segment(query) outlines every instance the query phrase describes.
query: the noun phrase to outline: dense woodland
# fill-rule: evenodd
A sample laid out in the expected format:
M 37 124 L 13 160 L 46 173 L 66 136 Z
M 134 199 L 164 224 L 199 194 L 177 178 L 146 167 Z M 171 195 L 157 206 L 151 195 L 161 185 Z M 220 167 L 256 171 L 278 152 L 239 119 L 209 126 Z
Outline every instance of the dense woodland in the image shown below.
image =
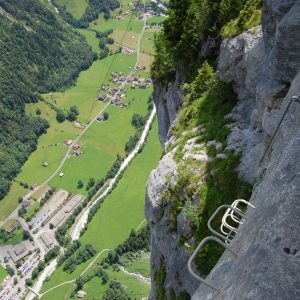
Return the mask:
M 180 68 L 182 72 L 187 73 L 187 76 L 194 75 L 204 59 L 201 55 L 201 47 L 209 38 L 215 42 L 215 47 L 207 55 L 214 57 L 217 53 L 221 35 L 222 28 L 232 20 L 236 19 L 235 27 L 234 33 L 238 34 L 255 24 L 256 20 L 260 21 L 260 19 L 251 20 L 254 13 L 262 7 L 262 0 L 170 0 L 168 13 L 169 17 L 164 23 L 164 27 L 162 32 L 156 36 L 155 41 L 156 54 L 154 62 L 152 66 L 152 77 L 155 82 L 165 82 L 170 80 L 174 77 L 176 69 Z
M 0 7 L 1 11 L 0 22 L 1 33 L 0 38 L 0 64 L 2 70 L 0 80 L 0 200 L 6 195 L 9 189 L 11 182 L 29 156 L 36 148 L 38 137 L 45 132 L 48 126 L 47 122 L 37 117 L 36 118 L 25 116 L 25 103 L 36 102 L 39 98 L 38 93 L 54 91 L 62 89 L 73 84 L 80 72 L 90 66 L 96 55 L 86 43 L 84 38 L 62 22 L 56 15 L 46 7 L 44 3 L 36 0 L 0 0 Z

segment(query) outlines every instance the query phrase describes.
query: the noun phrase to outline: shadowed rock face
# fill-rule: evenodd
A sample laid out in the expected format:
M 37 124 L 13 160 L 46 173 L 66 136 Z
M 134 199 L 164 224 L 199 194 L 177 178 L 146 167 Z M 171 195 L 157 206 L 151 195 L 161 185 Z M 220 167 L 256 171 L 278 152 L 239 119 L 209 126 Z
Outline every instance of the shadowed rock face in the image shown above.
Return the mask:
M 226 251 L 207 279 L 220 288 L 220 293 L 216 294 L 208 287 L 201 285 L 192 300 L 207 299 L 226 299 L 230 300 L 253 299 L 275 300 L 288 299 L 300 299 L 300 139 L 300 104 L 292 103 L 284 118 L 272 145 L 261 163 L 261 160 L 292 96 L 300 96 L 300 0 L 264 0 L 262 27 L 251 29 L 237 37 L 223 41 L 220 51 L 218 69 L 221 80 L 232 83 L 238 96 L 238 103 L 232 113 L 236 122 L 228 139 L 228 149 L 244 154 L 238 171 L 243 179 L 256 184 L 251 200 L 257 209 L 248 209 L 248 219 L 240 228 L 232 244 L 233 249 L 239 254 L 236 258 Z M 167 267 L 167 287 L 177 285 L 177 291 L 184 290 L 192 293 L 196 284 L 187 273 L 185 265 L 188 257 L 177 244 L 179 231 L 188 233 L 188 220 L 183 220 L 178 216 L 177 234 L 168 232 L 166 224 L 169 218 L 168 206 L 159 206 L 155 199 L 160 199 L 167 183 L 164 178 L 176 173 L 176 166 L 168 153 L 150 176 L 147 189 L 146 216 L 150 223 L 152 238 L 152 271 L 157 270 L 162 256 Z M 167 130 L 176 116 L 176 111 L 181 104 L 182 94 L 178 82 L 181 75 L 177 74 L 177 79 L 167 87 L 155 90 L 157 103 L 161 139 L 168 142 Z M 156 287 L 154 283 L 150 299 L 154 299 Z M 171 277 L 178 272 L 179 276 Z
M 177 72 L 176 75 L 175 80 L 167 86 L 154 85 L 154 101 L 156 106 L 159 123 L 159 135 L 161 143 L 164 144 L 167 140 L 167 135 L 169 129 L 176 117 L 178 110 L 181 106 L 183 98 L 183 91 L 181 86 L 183 81 L 179 72 Z
M 280 73 L 282 80 L 291 82 L 298 72 L 300 65 L 299 37 L 300 23 L 300 2 L 293 0 L 268 0 L 264 2 L 264 13 L 262 21 L 262 25 L 264 37 L 265 50 L 275 70 Z

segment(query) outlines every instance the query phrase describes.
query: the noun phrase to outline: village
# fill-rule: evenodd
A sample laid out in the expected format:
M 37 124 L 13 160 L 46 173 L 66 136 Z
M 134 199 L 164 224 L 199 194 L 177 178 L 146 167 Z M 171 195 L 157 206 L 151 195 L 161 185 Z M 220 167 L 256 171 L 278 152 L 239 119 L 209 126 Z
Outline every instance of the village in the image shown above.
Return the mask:
M 148 88 L 152 85 L 152 80 L 143 78 L 141 75 L 133 74 L 128 76 L 123 72 L 111 72 L 111 80 L 112 84 L 120 85 L 125 84 L 130 85 L 131 89 L 139 88 L 144 89 Z M 117 107 L 126 108 L 128 107 L 128 104 L 124 103 L 123 102 L 125 98 L 125 88 L 112 87 L 109 85 L 102 85 L 100 89 L 104 92 L 98 95 L 98 100 L 104 102 L 109 99 L 110 103 L 111 104 Z M 134 71 L 141 71 L 145 70 L 145 67 L 138 64 Z

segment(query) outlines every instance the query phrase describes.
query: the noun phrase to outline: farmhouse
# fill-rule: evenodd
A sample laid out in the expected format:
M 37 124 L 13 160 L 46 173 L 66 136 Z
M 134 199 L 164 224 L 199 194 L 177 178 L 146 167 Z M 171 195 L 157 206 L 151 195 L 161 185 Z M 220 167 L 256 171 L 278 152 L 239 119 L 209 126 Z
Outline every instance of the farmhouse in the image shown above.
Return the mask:
M 146 83 L 140 83 L 139 86 L 140 88 L 145 89 L 148 87 Z
M 66 146 L 71 146 L 73 144 L 73 140 L 69 140 L 65 142 Z
M 49 165 L 47 161 L 43 162 L 42 166 L 47 167 L 49 166 L 47 165 Z
M 82 152 L 81 151 L 79 148 L 78 150 L 74 151 L 74 153 L 76 156 L 80 156 Z
M 97 121 L 100 122 L 104 120 L 104 117 L 101 115 L 100 115 L 97 117 Z
M 80 148 L 80 144 L 76 143 L 71 147 L 75 150 L 81 149 Z
M 30 206 L 31 203 L 30 200 L 25 199 L 25 200 L 22 201 L 22 207 L 26 209 Z
M 17 227 L 15 224 L 13 224 L 9 226 L 6 230 L 7 233 L 9 234 L 13 232 Z
M 101 94 L 98 96 L 98 100 L 103 101 L 105 101 L 107 99 L 108 95 L 106 94 Z
M 132 55 L 134 51 L 133 50 L 129 48 L 123 47 L 122 49 L 122 53 L 126 55 Z
M 86 292 L 85 292 L 81 290 L 80 289 L 77 293 L 77 298 L 84 298 L 86 296 Z

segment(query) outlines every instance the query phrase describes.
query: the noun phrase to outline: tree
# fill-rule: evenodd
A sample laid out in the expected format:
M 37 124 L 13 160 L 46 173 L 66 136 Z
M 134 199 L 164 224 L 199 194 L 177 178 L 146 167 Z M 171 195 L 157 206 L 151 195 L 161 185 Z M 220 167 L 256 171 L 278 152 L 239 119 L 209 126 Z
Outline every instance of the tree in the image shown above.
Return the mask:
M 89 180 L 87 185 L 90 187 L 94 186 L 96 181 L 95 182 L 95 178 L 91 177 Z
M 104 112 L 103 115 L 104 120 L 108 120 L 109 118 L 109 113 L 108 112 Z
M 24 198 L 20 196 L 18 199 L 18 203 L 22 203 L 23 199 Z
M 57 110 L 56 118 L 57 122 L 61 123 L 64 122 L 66 117 L 65 116 L 64 112 L 60 109 Z
M 41 110 L 42 109 L 38 108 L 36 110 L 36 115 L 41 115 Z
M 101 279 L 102 279 L 102 284 L 106 284 L 108 282 L 109 278 L 108 274 L 105 272 L 104 272 Z
M 23 239 L 26 240 L 30 239 L 31 235 L 30 234 L 27 230 L 24 230 L 23 233 Z
M 33 280 L 29 278 L 25 280 L 26 285 L 30 287 L 33 285 Z
M 14 276 L 15 274 L 15 272 L 13 268 L 12 268 L 8 265 L 6 265 L 6 269 L 5 267 L 7 273 L 11 276 Z
M 72 112 L 76 114 L 77 117 L 79 115 L 79 111 L 76 105 L 74 105 L 70 107 L 70 112 Z
M 84 185 L 84 184 L 82 180 L 78 180 L 77 187 L 79 189 L 81 189 Z
M 18 282 L 18 279 L 15 277 L 13 282 L 15 286 Z
M 81 277 L 77 278 L 75 282 L 76 286 L 76 290 L 81 290 L 85 283 L 84 279 L 80 276 Z
M 72 122 L 76 120 L 77 118 L 77 116 L 75 112 L 71 111 L 69 111 L 66 118 L 67 118 L 68 121 Z
M 18 214 L 21 218 L 26 212 L 26 209 L 22 207 L 18 210 Z

